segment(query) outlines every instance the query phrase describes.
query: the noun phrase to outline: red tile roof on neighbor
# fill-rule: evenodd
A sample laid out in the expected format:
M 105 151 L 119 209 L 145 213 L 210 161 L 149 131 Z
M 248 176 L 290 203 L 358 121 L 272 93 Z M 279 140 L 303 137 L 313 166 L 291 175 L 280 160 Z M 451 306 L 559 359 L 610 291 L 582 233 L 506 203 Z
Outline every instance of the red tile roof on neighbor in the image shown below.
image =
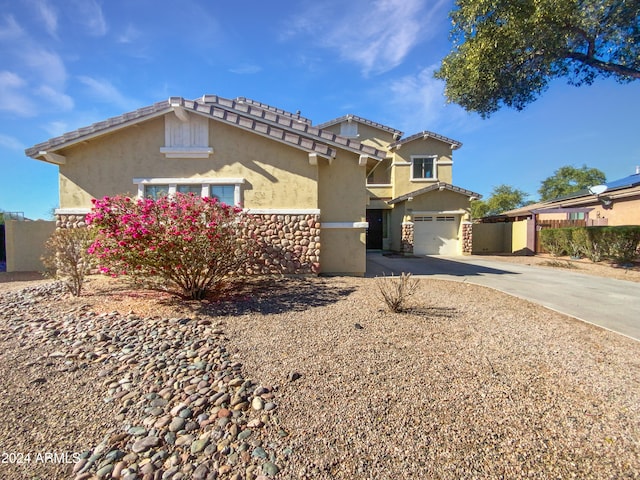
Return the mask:
M 425 130 L 400 140 L 390 145 L 389 144 L 389 149 L 392 149 L 400 147 L 404 144 L 414 141 L 414 140 L 431 138 L 442 141 L 446 143 L 450 144 L 452 149 L 457 149 L 461 147 L 462 143 L 448 137 L 432 132 Z
M 361 143 L 312 126 L 309 120 L 296 114 L 240 97 L 235 100 L 226 99 L 215 95 L 204 95 L 200 100 L 186 100 L 181 97 L 172 97 L 168 100 L 93 124 L 51 139 L 24 150 L 27 156 L 38 159 L 42 158 L 45 152 L 52 153 L 63 148 L 136 123 L 166 114 L 177 109 L 184 109 L 255 133 L 302 149 L 329 158 L 334 158 L 337 154 L 336 147 L 376 159 L 383 160 L 387 153 Z
M 356 121 L 363 124 L 371 126 L 380 130 L 382 130 L 392 134 L 398 138 L 402 137 L 403 132 L 393 128 L 370 120 L 352 114 L 348 114 L 326 122 L 325 122 L 316 126 L 321 129 L 347 121 Z

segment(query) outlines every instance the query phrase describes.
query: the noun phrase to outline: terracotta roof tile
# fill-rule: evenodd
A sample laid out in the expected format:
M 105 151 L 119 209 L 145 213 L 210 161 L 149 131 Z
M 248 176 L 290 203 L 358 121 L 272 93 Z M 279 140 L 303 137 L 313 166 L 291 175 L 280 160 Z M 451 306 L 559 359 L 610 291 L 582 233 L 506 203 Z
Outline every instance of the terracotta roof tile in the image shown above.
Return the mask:
M 397 136 L 400 137 L 403 135 L 403 132 L 388 126 L 351 114 L 347 114 L 338 118 L 325 122 L 316 127 L 322 129 L 350 120 L 354 120 L 360 123 L 371 126 L 380 130 L 382 130 Z
M 433 138 L 444 142 L 450 144 L 452 149 L 456 149 L 461 147 L 462 143 L 445 136 L 432 132 L 426 130 L 402 139 L 388 146 L 391 149 L 396 148 L 406 143 L 422 138 Z

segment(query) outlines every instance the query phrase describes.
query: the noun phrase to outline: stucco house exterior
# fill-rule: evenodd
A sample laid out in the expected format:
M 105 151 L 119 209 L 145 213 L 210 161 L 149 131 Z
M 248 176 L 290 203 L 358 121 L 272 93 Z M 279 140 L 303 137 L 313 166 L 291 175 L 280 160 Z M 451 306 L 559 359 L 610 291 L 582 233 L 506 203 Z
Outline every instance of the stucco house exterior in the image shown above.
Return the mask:
M 470 201 L 481 197 L 478 193 L 453 185 L 453 152 L 462 146 L 460 142 L 433 132 L 424 131 L 403 138 L 403 132 L 354 115 L 347 115 L 319 125 L 323 129 L 351 138 L 356 138 L 364 144 L 385 151 L 386 155 L 382 161 L 371 164 L 367 172 L 367 247 L 423 255 L 458 255 L 471 253 L 471 242 Z
M 461 143 L 427 132 L 401 140 L 401 132 L 351 115 L 316 127 L 306 117 L 241 97 L 232 100 L 213 95 L 205 95 L 195 101 L 177 97 L 70 132 L 27 149 L 26 156 L 59 165 L 60 208 L 56 212 L 58 227 L 80 226 L 90 209 L 92 199 L 119 194 L 143 197 L 185 192 L 217 197 L 224 202 L 241 206 L 256 219 L 256 232 L 265 242 L 264 271 L 362 275 L 366 267 L 367 227 L 370 247 L 427 253 L 423 238 L 441 230 L 413 226 L 421 222 L 440 227 L 447 223 L 449 235 L 457 242 L 455 247 L 432 253 L 462 253 L 462 233 L 468 216 L 469 198 L 478 195 L 451 185 L 452 151 Z

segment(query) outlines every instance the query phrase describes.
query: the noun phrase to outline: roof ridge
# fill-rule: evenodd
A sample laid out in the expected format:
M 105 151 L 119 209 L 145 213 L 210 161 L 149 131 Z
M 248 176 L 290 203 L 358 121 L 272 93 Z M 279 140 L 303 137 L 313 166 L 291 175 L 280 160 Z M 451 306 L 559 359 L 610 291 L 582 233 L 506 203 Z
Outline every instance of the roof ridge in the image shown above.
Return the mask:
M 245 103 L 256 107 L 261 109 L 270 111 L 293 118 L 297 120 L 308 124 L 312 124 L 311 120 L 305 117 L 301 116 L 300 111 L 293 113 L 261 102 L 251 99 L 244 97 L 236 97 L 235 101 L 238 103 Z M 203 99 L 207 96 L 205 95 Z
M 391 149 L 401 145 L 417 139 L 421 137 L 425 138 L 432 138 L 448 143 L 452 146 L 452 149 L 456 149 L 461 147 L 462 143 L 458 141 L 440 134 L 426 130 L 417 133 L 399 140 L 395 142 L 388 146 Z
M 403 132 L 392 127 L 352 114 L 347 114 L 342 116 L 328 121 L 321 124 L 317 125 L 317 128 L 323 129 L 341 122 L 351 120 L 355 120 L 361 123 L 401 136 L 403 135 Z
M 206 106 L 218 106 L 224 109 L 228 109 L 238 113 L 250 116 L 272 125 L 294 131 L 297 134 L 302 134 L 316 138 L 334 145 L 340 148 L 345 148 L 382 159 L 386 157 L 386 152 L 371 146 L 366 145 L 356 140 L 353 140 L 313 126 L 311 124 L 300 121 L 287 115 L 282 115 L 274 111 L 261 108 L 245 102 L 239 103 L 235 100 L 226 99 L 221 96 L 207 96 L 207 102 L 202 104 Z M 199 105 L 196 100 L 193 105 Z

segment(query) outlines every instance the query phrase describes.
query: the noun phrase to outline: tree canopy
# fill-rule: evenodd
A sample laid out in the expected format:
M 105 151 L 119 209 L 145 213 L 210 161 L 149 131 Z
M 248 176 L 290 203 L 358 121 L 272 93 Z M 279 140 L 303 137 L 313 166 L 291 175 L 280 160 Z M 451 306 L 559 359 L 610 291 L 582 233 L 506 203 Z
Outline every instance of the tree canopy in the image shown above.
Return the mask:
M 588 187 L 602 184 L 606 182 L 606 176 L 602 171 L 596 168 L 590 168 L 584 165 L 580 168 L 570 166 L 564 166 L 555 171 L 553 175 L 542 181 L 539 191 L 541 201 L 549 200 L 566 195 L 588 188 Z
M 445 58 L 435 76 L 446 81 L 445 92 L 447 99 L 486 118 L 504 105 L 520 110 L 537 98 L 553 78 L 566 77 L 573 85 L 590 84 L 598 77 L 612 76 L 620 82 L 628 82 L 640 78 L 640 1 L 633 0 L 456 0 L 456 8 L 451 12 L 453 49 Z
M 492 215 L 497 215 L 503 212 L 524 206 L 530 202 L 527 201 L 528 193 L 508 185 L 503 184 L 494 187 L 490 196 L 486 201 L 476 200 L 471 203 L 471 213 L 473 218 L 480 218 Z

